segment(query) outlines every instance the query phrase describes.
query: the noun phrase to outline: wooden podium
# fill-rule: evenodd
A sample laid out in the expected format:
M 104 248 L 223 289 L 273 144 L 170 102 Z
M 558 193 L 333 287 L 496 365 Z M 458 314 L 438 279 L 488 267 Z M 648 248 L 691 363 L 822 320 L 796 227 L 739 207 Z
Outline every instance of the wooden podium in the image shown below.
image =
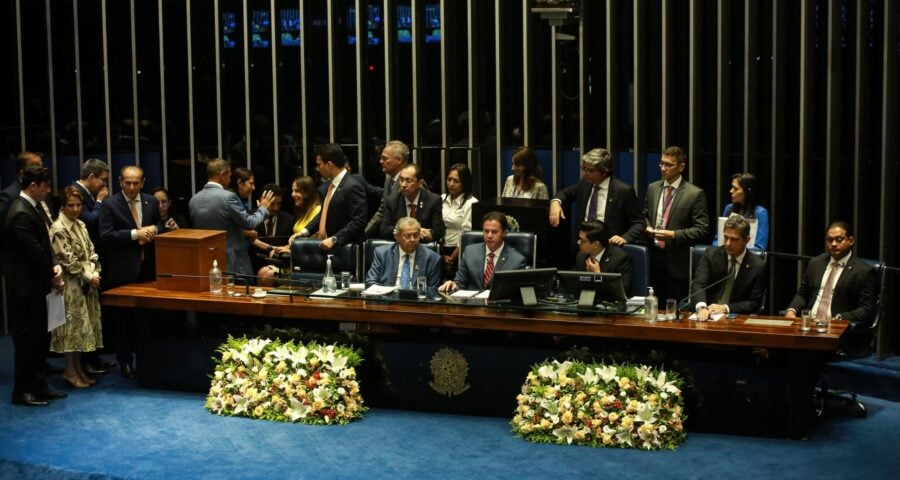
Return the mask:
M 208 274 L 214 260 L 218 261 L 219 270 L 227 272 L 226 255 L 226 234 L 224 230 L 180 229 L 156 236 L 155 249 L 157 280 L 156 285 L 159 290 L 205 291 L 209 290 Z M 178 277 L 180 275 L 198 277 L 196 278 Z

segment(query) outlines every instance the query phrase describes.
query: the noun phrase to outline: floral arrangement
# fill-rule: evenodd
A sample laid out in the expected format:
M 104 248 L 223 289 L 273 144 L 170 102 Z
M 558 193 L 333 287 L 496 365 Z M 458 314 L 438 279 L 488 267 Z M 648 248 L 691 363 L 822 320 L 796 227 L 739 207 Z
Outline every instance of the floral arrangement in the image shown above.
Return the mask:
M 521 229 L 520 228 L 519 224 L 516 218 L 510 215 L 506 215 L 508 230 L 512 232 L 517 232 Z
M 681 394 L 683 381 L 676 375 L 646 366 L 588 364 L 576 361 L 559 362 L 554 360 L 534 365 L 517 397 L 518 406 L 511 424 L 516 435 L 537 443 L 580 444 L 598 447 L 612 447 L 652 449 L 674 449 L 685 440 L 686 434 L 683 428 L 683 400 Z
M 359 351 L 344 346 L 313 343 L 306 344 L 265 339 L 234 338 L 229 336 L 228 340 L 216 350 L 221 353 L 221 359 L 214 359 L 217 363 L 205 405 L 214 414 L 313 424 L 344 424 L 361 417 L 365 410 L 356 377 L 356 368 L 361 362 Z

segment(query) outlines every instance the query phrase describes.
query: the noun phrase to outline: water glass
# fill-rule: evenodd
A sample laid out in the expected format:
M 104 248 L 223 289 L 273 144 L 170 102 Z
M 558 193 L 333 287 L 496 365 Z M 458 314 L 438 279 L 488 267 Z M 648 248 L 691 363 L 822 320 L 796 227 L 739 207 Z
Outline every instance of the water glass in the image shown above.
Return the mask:
M 416 283 L 417 299 L 427 299 L 426 291 L 427 293 L 427 277 L 423 276 L 417 276 L 416 279 Z
M 824 315 L 819 318 L 816 318 L 815 327 L 817 333 L 827 333 L 829 328 L 830 318 L 826 315 Z
M 340 288 L 346 290 L 350 288 L 350 284 L 352 280 L 351 276 L 351 272 L 347 271 L 342 271 L 341 274 L 341 283 Z
M 226 296 L 232 296 L 235 292 L 235 279 L 234 275 L 225 275 L 223 279 L 223 294 Z
M 677 316 L 677 303 L 676 299 L 667 299 L 666 304 L 666 319 L 670 321 L 675 321 Z
M 811 311 L 808 309 L 803 309 L 801 312 L 801 317 L 802 321 L 800 330 L 803 332 L 808 332 L 811 330 L 812 322 Z

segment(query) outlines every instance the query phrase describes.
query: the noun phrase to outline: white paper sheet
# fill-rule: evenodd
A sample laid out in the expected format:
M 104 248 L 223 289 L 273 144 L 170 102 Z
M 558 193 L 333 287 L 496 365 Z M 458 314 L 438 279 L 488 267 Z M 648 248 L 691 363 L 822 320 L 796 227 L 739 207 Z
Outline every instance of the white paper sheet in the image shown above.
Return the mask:
M 65 309 L 63 295 L 54 289 L 46 297 L 48 316 L 48 332 L 52 331 L 62 325 L 66 323 Z
M 719 320 L 727 314 L 721 313 L 719 314 L 711 314 L 708 321 L 717 321 Z M 695 313 L 689 317 L 689 320 L 693 320 L 696 321 L 697 319 L 697 314 Z
M 368 296 L 373 296 L 386 295 L 391 293 L 397 290 L 398 286 L 387 286 L 373 285 L 368 288 L 364 290 L 362 294 Z
M 480 292 L 476 290 L 458 290 L 451 294 L 452 297 L 461 298 L 470 298 L 475 296 Z

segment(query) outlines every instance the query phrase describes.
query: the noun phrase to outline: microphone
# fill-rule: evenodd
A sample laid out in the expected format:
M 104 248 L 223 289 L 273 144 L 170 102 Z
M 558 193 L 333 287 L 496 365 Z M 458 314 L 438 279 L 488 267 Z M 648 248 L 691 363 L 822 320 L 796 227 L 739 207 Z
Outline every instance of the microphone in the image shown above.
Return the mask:
M 731 275 L 726 273 L 726 275 L 696 292 L 693 292 L 679 302 L 676 306 L 676 316 L 678 316 L 678 313 L 683 310 L 690 305 L 691 298 L 700 293 L 704 293 L 713 287 L 727 280 Z

